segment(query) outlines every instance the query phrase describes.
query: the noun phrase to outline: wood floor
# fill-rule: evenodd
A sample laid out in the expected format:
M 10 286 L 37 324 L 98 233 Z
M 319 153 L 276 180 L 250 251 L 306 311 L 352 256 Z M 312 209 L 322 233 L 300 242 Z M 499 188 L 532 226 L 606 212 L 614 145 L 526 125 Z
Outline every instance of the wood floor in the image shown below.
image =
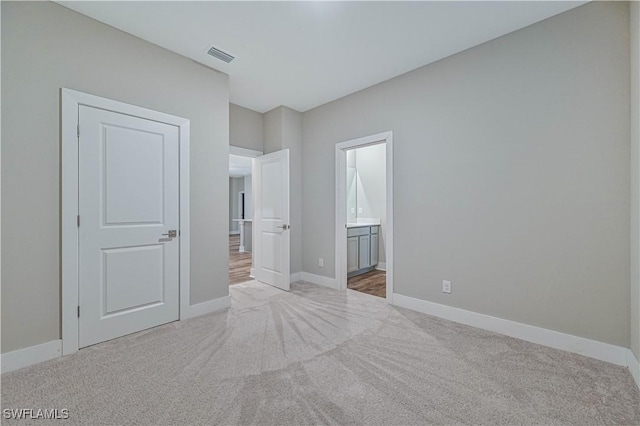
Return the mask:
M 348 278 L 347 287 L 350 289 L 376 296 L 384 298 L 386 297 L 386 271 L 375 270 L 364 274 Z
M 252 261 L 252 253 L 240 253 L 238 252 L 240 241 L 240 235 L 229 235 L 229 284 L 231 285 L 245 282 L 251 280 L 250 276 L 250 272 Z

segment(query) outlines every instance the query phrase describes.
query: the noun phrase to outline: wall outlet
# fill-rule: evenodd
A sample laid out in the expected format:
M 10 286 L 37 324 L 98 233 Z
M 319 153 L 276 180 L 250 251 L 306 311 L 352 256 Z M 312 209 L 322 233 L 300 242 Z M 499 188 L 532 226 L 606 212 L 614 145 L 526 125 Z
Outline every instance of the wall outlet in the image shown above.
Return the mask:
M 324 260 L 323 258 L 319 258 L 318 261 L 318 266 L 320 267 L 324 267 Z
M 355 214 L 355 208 L 351 208 L 350 211 L 351 214 Z
M 363 213 L 363 209 L 362 208 L 358 208 L 358 214 L 362 214 Z
M 445 280 L 443 280 L 442 285 L 442 289 L 443 293 L 447 293 L 450 294 L 451 292 L 451 281 Z

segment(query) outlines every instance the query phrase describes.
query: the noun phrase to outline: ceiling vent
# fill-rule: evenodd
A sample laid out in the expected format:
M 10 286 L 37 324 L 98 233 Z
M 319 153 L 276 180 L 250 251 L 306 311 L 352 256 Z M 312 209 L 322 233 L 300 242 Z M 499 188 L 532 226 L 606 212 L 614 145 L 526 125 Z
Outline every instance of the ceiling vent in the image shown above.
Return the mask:
M 231 55 L 216 48 L 212 46 L 213 47 L 210 47 L 207 53 L 212 56 L 227 63 L 230 63 L 234 58 L 235 57 Z

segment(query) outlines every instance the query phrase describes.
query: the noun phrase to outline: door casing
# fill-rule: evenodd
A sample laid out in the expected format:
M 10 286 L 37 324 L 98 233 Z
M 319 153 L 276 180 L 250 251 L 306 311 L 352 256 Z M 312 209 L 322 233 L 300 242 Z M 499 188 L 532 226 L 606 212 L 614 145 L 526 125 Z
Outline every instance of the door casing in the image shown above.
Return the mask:
M 190 233 L 189 176 L 190 120 L 69 89 L 61 88 L 61 244 L 62 248 L 61 265 L 62 295 L 62 354 L 67 355 L 79 350 L 79 330 L 78 305 L 79 301 L 78 200 L 79 183 L 78 154 L 78 112 L 80 105 L 88 106 L 143 118 L 176 126 L 179 130 L 179 228 L 180 232 L 179 245 L 179 319 L 185 319 L 188 315 L 190 287 Z
M 347 202 L 346 173 L 347 164 L 346 159 L 346 151 L 352 149 L 383 143 L 386 143 L 386 207 L 387 221 L 385 233 L 386 241 L 386 300 L 388 304 L 393 304 L 393 273 L 394 269 L 393 212 L 393 131 L 388 131 L 382 133 L 342 142 L 336 144 L 335 149 L 335 227 L 335 273 L 336 287 L 340 290 L 347 290 L 347 240 L 346 217 Z

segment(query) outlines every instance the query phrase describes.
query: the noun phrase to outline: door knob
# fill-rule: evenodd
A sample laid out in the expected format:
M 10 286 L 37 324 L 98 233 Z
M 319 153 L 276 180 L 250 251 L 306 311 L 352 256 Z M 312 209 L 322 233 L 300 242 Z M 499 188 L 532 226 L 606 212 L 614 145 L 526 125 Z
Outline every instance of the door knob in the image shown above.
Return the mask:
M 287 230 L 291 228 L 291 226 L 286 224 L 282 224 L 284 225 L 282 225 L 276 227 L 284 230 Z
M 161 235 L 166 236 L 169 238 L 173 238 L 177 237 L 177 230 L 169 230 L 168 233 L 164 233 Z

